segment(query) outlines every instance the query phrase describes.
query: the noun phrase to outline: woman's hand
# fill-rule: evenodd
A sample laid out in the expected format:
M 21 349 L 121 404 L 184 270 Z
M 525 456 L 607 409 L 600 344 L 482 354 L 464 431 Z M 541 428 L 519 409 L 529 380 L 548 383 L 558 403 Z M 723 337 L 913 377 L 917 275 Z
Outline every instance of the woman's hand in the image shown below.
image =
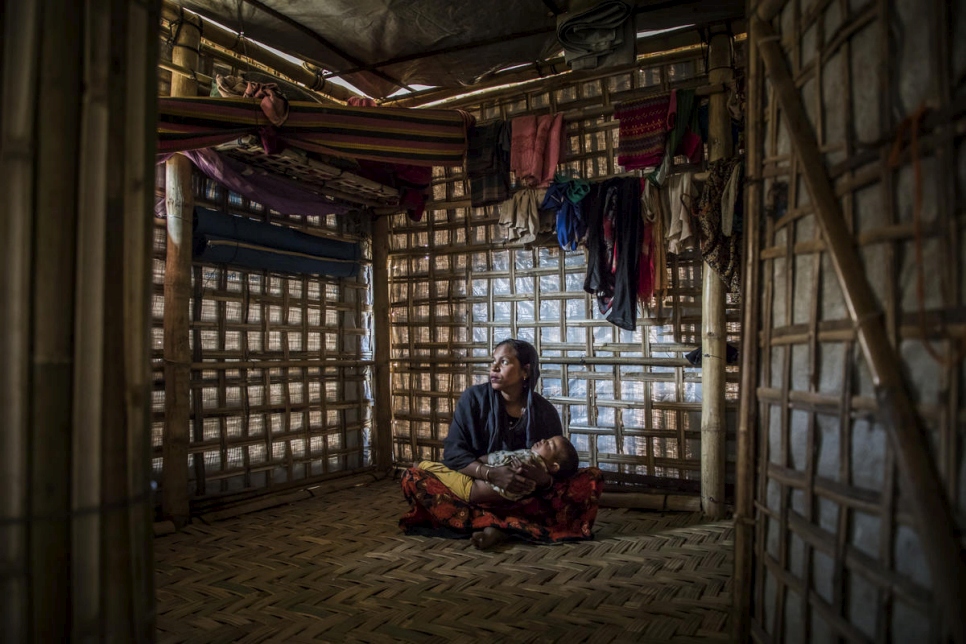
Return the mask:
M 516 463 L 515 471 L 534 483 L 537 489 L 549 486 L 552 482 L 552 476 L 543 468 L 535 464 L 524 464 Z
M 528 494 L 534 491 L 536 487 L 536 482 L 526 477 L 521 471 L 521 467 L 518 463 L 516 466 L 490 466 L 486 479 L 492 484 L 497 486 L 512 494 Z

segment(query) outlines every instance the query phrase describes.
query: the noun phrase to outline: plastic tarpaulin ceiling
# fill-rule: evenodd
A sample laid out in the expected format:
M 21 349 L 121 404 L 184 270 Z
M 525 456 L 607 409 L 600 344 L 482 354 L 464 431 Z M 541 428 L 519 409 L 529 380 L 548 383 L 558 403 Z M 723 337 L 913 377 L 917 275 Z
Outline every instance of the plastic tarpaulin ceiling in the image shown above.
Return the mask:
M 382 99 L 402 88 L 416 84 L 448 88 L 469 87 L 486 74 L 518 64 L 525 64 L 550 58 L 562 51 L 556 37 L 556 15 L 595 4 L 584 0 L 352 0 L 181 0 L 176 3 L 251 39 L 332 72 L 342 73 L 345 80 L 370 96 Z M 705 2 L 698 0 L 627 0 L 633 7 L 637 31 L 664 29 L 743 16 L 744 0 Z

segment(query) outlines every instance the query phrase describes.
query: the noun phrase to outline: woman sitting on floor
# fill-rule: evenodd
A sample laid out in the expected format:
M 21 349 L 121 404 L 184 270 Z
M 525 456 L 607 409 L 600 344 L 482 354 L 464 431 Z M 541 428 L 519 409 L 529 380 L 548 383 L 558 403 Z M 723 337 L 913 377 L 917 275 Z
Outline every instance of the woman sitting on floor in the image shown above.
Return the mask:
M 511 495 L 529 495 L 510 505 L 466 501 L 453 494 L 441 479 L 446 479 L 446 472 L 431 473 L 415 466 L 404 473 L 401 486 L 412 509 L 400 520 L 400 527 L 408 534 L 460 537 L 470 537 L 477 548 L 489 548 L 512 534 L 538 543 L 590 538 L 602 486 L 600 472 L 595 468 L 584 468 L 571 478 L 555 482 L 540 465 L 518 463 L 490 467 L 478 459 L 495 451 L 527 449 L 539 441 L 562 435 L 562 427 L 557 409 L 534 389 L 539 376 L 539 359 L 533 346 L 523 340 L 505 340 L 495 347 L 488 383 L 471 386 L 460 397 L 447 438 L 444 442 L 443 465 L 450 470 L 500 487 Z

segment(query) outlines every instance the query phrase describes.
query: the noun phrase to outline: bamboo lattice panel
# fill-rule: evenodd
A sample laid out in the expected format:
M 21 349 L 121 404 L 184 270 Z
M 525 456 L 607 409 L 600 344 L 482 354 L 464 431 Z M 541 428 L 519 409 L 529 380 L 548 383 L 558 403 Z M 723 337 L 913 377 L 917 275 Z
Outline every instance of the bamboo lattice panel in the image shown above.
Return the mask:
M 619 330 L 603 318 L 593 297 L 582 290 L 587 265 L 585 252 L 543 247 L 531 249 L 506 241 L 497 207 L 470 208 L 468 190 L 461 169 L 436 169 L 434 200 L 418 224 L 399 216 L 392 221 L 391 280 L 392 332 L 392 375 L 395 457 L 405 464 L 416 458 L 439 459 L 454 405 L 466 386 L 486 380 L 489 358 L 496 343 L 511 336 L 532 341 L 541 357 L 541 392 L 555 403 L 583 462 L 634 481 L 662 479 L 697 480 L 700 473 L 701 369 L 692 367 L 682 357 L 700 344 L 701 263 L 694 251 L 668 257 L 670 287 L 666 301 L 651 301 L 649 313 L 639 315 L 635 332 Z M 528 113 L 565 112 L 566 150 L 559 169 L 585 179 L 598 180 L 621 172 L 616 164 L 617 122 L 609 117 L 609 106 L 640 95 L 667 93 L 673 87 L 695 87 L 707 83 L 700 50 L 686 57 L 653 67 L 526 93 L 468 109 L 480 120 L 514 117 Z M 728 367 L 728 416 L 733 420 L 737 396 L 737 367 Z M 727 312 L 729 341 L 738 341 L 738 306 L 729 300 Z M 734 459 L 734 442 L 728 441 L 729 461 Z
M 881 421 L 870 374 L 802 177 L 802 171 L 769 83 L 762 84 L 761 165 L 749 171 L 763 179 L 760 201 L 751 204 L 759 231 L 760 329 L 748 332 L 759 339 L 757 408 L 758 420 L 753 635 L 760 642 L 940 642 L 940 619 L 923 550 L 896 465 L 897 456 Z M 966 467 L 964 460 L 963 362 L 955 362 L 964 335 L 963 228 L 966 155 L 962 109 L 964 94 L 966 7 L 961 3 L 874 0 L 865 2 L 791 0 L 776 22 L 784 49 L 870 282 L 929 438 L 929 446 L 961 531 L 966 527 Z M 916 231 L 914 166 L 906 159 L 897 170 L 886 163 L 900 121 L 924 103 L 935 109 L 923 127 L 921 232 Z M 922 330 L 942 359 L 932 358 L 922 338 Z M 919 297 L 916 284 L 922 274 L 925 289 Z M 779 207 L 782 192 L 787 193 L 787 210 Z
M 155 540 L 159 642 L 481 642 L 649 642 L 654 644 L 729 641 L 732 529 L 728 523 L 702 524 L 697 513 L 665 514 L 601 509 L 593 541 L 544 546 L 512 542 L 483 553 L 465 541 L 403 536 L 395 523 L 406 507 L 396 481 L 384 481 L 209 525 L 195 524 L 184 531 Z
M 371 305 L 368 293 L 371 271 L 366 265 L 357 280 L 287 275 L 195 263 L 192 271 L 193 296 L 189 304 L 192 358 L 189 490 L 195 500 L 229 493 L 285 487 L 333 473 L 353 471 L 370 466 L 371 398 L 367 374 L 371 360 Z M 346 216 L 284 216 L 271 212 L 195 174 L 196 203 L 234 214 L 349 240 L 365 240 L 363 233 L 350 230 L 352 219 Z M 163 333 L 165 230 L 162 224 L 155 229 L 153 317 L 154 411 L 152 425 L 155 479 L 160 479 L 164 418 Z M 163 186 L 163 173 L 159 174 L 158 185 Z

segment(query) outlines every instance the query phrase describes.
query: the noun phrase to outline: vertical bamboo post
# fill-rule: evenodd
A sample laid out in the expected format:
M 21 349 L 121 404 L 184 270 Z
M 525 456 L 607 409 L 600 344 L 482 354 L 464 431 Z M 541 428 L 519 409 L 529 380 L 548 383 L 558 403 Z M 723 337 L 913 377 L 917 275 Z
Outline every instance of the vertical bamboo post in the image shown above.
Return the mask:
M 104 637 L 98 628 L 102 590 L 113 582 L 110 574 L 103 574 L 106 553 L 118 553 L 124 546 L 117 543 L 119 535 L 105 532 L 103 513 L 88 510 L 102 506 L 105 493 L 123 495 L 127 487 L 107 478 L 104 454 L 111 446 L 113 428 L 109 426 L 105 375 L 119 371 L 121 354 L 108 352 L 105 346 L 114 316 L 107 315 L 106 260 L 108 205 L 117 203 L 116 191 L 121 187 L 114 179 L 125 158 L 116 151 L 117 99 L 124 96 L 124 86 L 117 74 L 123 64 L 111 65 L 116 26 L 109 11 L 87 11 L 82 27 L 87 45 L 81 65 L 84 83 L 81 98 L 81 136 L 77 214 L 77 240 L 75 330 L 73 389 L 71 502 L 74 515 L 71 539 L 71 639 L 79 641 Z M 102 542 L 110 542 L 115 546 L 109 551 L 101 551 Z
M 800 161 L 806 186 L 851 318 L 856 330 L 860 347 L 874 383 L 880 418 L 895 452 L 899 472 L 902 478 L 932 582 L 935 597 L 941 607 L 953 642 L 966 643 L 966 556 L 960 541 L 959 532 L 934 461 L 928 450 L 929 443 L 902 370 L 902 359 L 890 342 L 876 297 L 866 277 L 866 271 L 844 219 L 840 201 L 826 170 L 826 166 L 799 90 L 796 86 L 783 51 L 772 26 L 753 16 L 750 29 L 783 114 L 783 120 Z
M 758 379 L 759 333 L 759 250 L 761 185 L 757 182 L 749 182 L 745 190 L 744 257 L 742 268 L 742 322 L 740 398 L 737 434 L 737 454 L 735 506 L 734 585 L 733 642 L 750 642 L 753 577 L 754 513 L 757 406 L 756 388 Z M 761 135 L 762 87 L 760 56 L 752 43 L 747 51 L 747 111 L 745 119 L 746 153 L 746 165 L 748 176 L 758 176 L 761 171 L 762 149 Z
M 387 470 L 393 465 L 390 354 L 391 330 L 390 317 L 388 255 L 389 251 L 389 216 L 376 217 L 373 227 L 373 275 L 374 352 L 375 374 L 374 382 L 375 410 L 375 424 L 373 436 L 376 466 L 381 471 Z
M 28 637 L 30 577 L 27 564 L 28 548 L 29 442 L 30 438 L 29 399 L 31 280 L 34 192 L 35 182 L 37 81 L 39 64 L 37 53 L 42 30 L 42 12 L 38 2 L 13 2 L 6 5 L 0 27 L 0 66 L 0 190 L 5 196 L 6 213 L 0 219 L 0 357 L 0 457 L 0 566 L 5 572 L 0 577 L 0 620 L 5 638 L 12 642 L 24 642 Z
M 7 197 L 8 215 L 0 220 L 0 375 L 0 558 L 1 623 L 6 640 L 22 642 L 122 640 L 149 641 L 154 633 L 147 491 L 149 383 L 148 282 L 130 283 L 131 274 L 147 277 L 155 120 L 157 12 L 138 0 L 78 3 L 71 0 L 12 4 L 1 22 L 4 70 L 0 103 L 0 187 Z M 129 223 L 141 231 L 141 262 L 135 267 L 126 253 Z M 128 299 L 139 304 L 142 325 L 132 328 L 130 310 L 114 304 Z M 135 351 L 140 374 L 132 377 L 125 348 Z M 139 409 L 132 424 L 127 411 Z M 132 15 L 142 19 L 132 28 Z
M 189 441 L 191 356 L 189 346 L 188 304 L 191 286 L 191 243 L 193 210 L 192 169 L 190 161 L 182 155 L 175 155 L 166 162 L 166 182 L 167 242 L 164 289 L 164 322 L 165 422 L 163 444 L 162 513 L 178 526 L 183 525 L 189 518 L 188 487 L 188 451 Z M 172 54 L 173 62 L 191 70 L 197 69 L 200 43 L 200 25 L 197 18 L 185 13 Z M 197 96 L 197 83 L 194 79 L 179 75 L 172 75 L 171 96 Z
M 114 570 L 126 585 L 118 584 L 104 602 L 117 605 L 119 593 L 126 591 L 132 602 L 131 612 L 127 617 L 125 635 L 129 641 L 148 642 L 155 637 L 155 611 L 153 537 L 154 498 L 151 490 L 152 448 L 150 429 L 152 376 L 151 367 L 151 329 L 152 255 L 154 228 L 152 213 L 154 199 L 156 115 L 159 8 L 157 2 L 128 1 L 122 4 L 126 15 L 126 37 L 121 54 L 127 62 L 126 75 L 122 208 L 124 224 L 120 255 L 112 266 L 124 275 L 120 299 L 124 328 L 121 345 L 124 355 L 122 401 L 124 413 L 123 444 L 117 452 L 124 465 L 123 478 L 128 482 L 129 510 L 125 515 L 125 527 L 132 544 L 126 568 Z M 104 619 L 107 624 L 118 611 L 105 609 Z M 109 276 L 105 284 L 114 284 Z M 109 304 L 107 311 L 117 310 Z
M 70 637 L 70 566 L 64 564 L 69 561 L 71 529 L 71 436 L 74 401 L 73 382 L 78 170 L 78 156 L 81 131 L 79 102 L 84 38 L 83 27 L 84 4 L 68 0 L 52 0 L 44 4 L 39 52 L 39 81 L 35 117 L 43 126 L 37 129 L 36 172 L 41 188 L 35 188 L 35 209 L 33 215 L 31 294 L 29 401 L 29 510 L 30 632 L 28 639 L 38 641 L 67 641 Z
M 725 509 L 725 399 L 725 363 L 726 351 L 724 282 L 706 262 L 703 267 L 702 314 L 702 405 L 701 428 L 701 495 L 703 512 L 712 519 L 722 519 Z M 709 115 L 709 159 L 713 161 L 730 157 L 732 153 L 731 121 L 725 92 L 716 92 L 710 96 Z M 733 76 L 731 36 L 723 32 L 711 37 L 709 56 L 709 82 L 713 85 L 731 82 Z

